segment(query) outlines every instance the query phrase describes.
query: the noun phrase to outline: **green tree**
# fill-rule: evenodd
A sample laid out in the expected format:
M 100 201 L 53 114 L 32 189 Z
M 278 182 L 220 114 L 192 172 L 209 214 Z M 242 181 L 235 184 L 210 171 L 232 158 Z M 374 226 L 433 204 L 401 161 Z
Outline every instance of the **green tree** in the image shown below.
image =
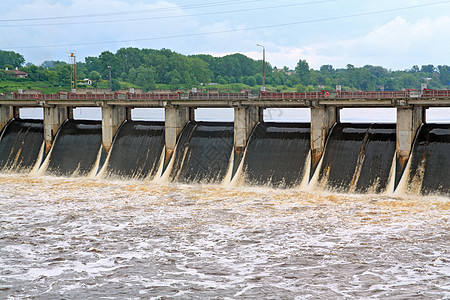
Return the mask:
M 98 73 L 100 70 L 100 59 L 96 57 L 86 57 L 85 59 L 85 63 L 87 70 L 87 72 L 97 71 Z
M 100 54 L 99 58 L 100 66 L 100 70 L 96 70 L 99 71 L 103 78 L 108 78 L 109 80 L 109 73 L 111 70 L 111 77 L 113 78 L 117 78 L 121 73 L 122 69 L 122 65 L 121 61 L 111 52 L 109 51 L 105 51 Z M 107 68 L 110 67 L 112 68 Z
M 333 74 L 334 70 L 332 65 L 322 65 L 320 68 L 320 73 L 324 76 L 331 76 L 329 75 Z
M 140 66 L 136 71 L 136 80 L 133 82 L 143 87 L 146 89 L 151 89 L 155 84 L 155 71 L 153 67 L 148 67 Z
M 24 57 L 20 54 L 12 51 L 8 51 L 0 50 L 0 68 L 4 70 L 6 65 L 10 65 L 15 68 L 17 67 L 21 67 L 24 63 L 25 61 Z
M 272 84 L 277 85 L 283 85 L 285 82 L 286 78 L 286 74 L 284 72 L 280 71 L 278 72 L 274 72 L 272 76 Z
M 244 83 L 252 87 L 257 85 L 257 84 L 256 80 L 254 76 L 248 76 L 245 78 L 245 82 Z
M 376 78 L 367 68 L 363 68 L 358 70 L 357 86 L 356 87 L 361 90 L 366 91 L 372 91 L 376 90 Z
M 380 78 L 387 75 L 388 70 L 380 66 L 365 65 L 363 68 L 363 69 L 368 70 L 371 74 L 377 78 Z
M 115 79 L 112 79 L 111 83 L 111 87 L 112 91 L 115 91 L 120 90 L 121 86 L 118 80 L 114 78 Z
M 416 65 L 415 65 L 411 68 L 411 72 L 416 73 L 420 71 L 418 66 Z
M 181 83 L 182 83 L 182 77 L 179 71 L 177 70 L 173 70 L 168 73 L 169 83 L 172 85 L 177 85 Z
M 226 79 L 221 75 L 218 75 L 216 79 L 217 83 L 222 84 L 226 84 L 228 83 Z
M 208 64 L 204 61 L 198 58 L 194 57 L 190 57 L 190 69 L 192 73 L 194 78 L 197 82 L 206 83 L 210 83 L 213 76 L 212 72 L 209 68 Z
M 79 62 L 77 62 L 77 76 L 79 80 L 84 80 L 82 79 L 88 78 L 89 71 L 88 70 L 85 63 Z
M 135 83 L 134 82 L 136 81 L 137 73 L 135 68 L 133 67 L 129 70 L 128 74 L 128 78 L 129 82 Z
M 52 86 L 55 86 L 58 82 L 58 75 L 56 71 L 50 70 L 51 71 L 47 71 L 47 78 L 49 82 Z
M 435 70 L 435 69 L 434 65 L 430 64 L 431 65 L 422 65 L 421 70 L 421 72 L 428 73 L 430 74 L 434 72 Z
M 47 77 L 44 68 L 36 66 L 32 64 L 22 69 L 24 72 L 28 73 L 28 77 L 27 78 L 32 81 L 47 81 Z
M 305 85 L 309 84 L 310 78 L 310 69 L 308 64 L 306 60 L 302 60 L 300 59 L 297 64 L 295 68 L 295 72 L 296 76 L 300 81 L 301 83 Z
M 258 85 L 262 85 L 263 83 L 263 76 L 260 74 L 256 74 L 255 77 L 255 79 Z
M 67 65 L 67 63 L 62 61 L 45 61 L 40 65 L 45 69 L 54 69 L 58 66 L 65 65 Z
M 446 65 L 439 65 L 437 68 L 439 72 L 439 77 L 442 85 L 446 86 L 450 86 L 450 67 Z
M 405 73 L 401 75 L 399 79 L 399 84 L 400 88 L 411 88 L 416 89 L 420 88 L 420 79 L 416 76 L 410 73 Z
M 128 77 L 128 74 L 126 72 L 122 72 L 120 76 L 120 79 L 123 81 L 127 81 Z
M 95 71 L 91 71 L 89 74 L 89 78 L 94 81 L 99 81 L 101 77 L 99 72 Z
M 93 80 L 92 81 L 92 85 L 93 87 L 97 87 L 99 82 L 101 78 L 100 73 L 96 71 L 91 71 L 89 74 L 89 79 Z
M 60 65 L 56 67 L 56 71 L 58 75 L 59 82 L 63 84 L 70 84 L 70 66 L 68 65 Z
M 137 68 L 140 66 L 145 64 L 144 59 L 144 52 L 138 49 L 139 48 L 134 48 L 128 47 L 130 48 L 122 48 L 117 51 L 115 55 L 116 59 L 117 57 L 121 62 L 121 73 L 124 72 L 128 73 L 128 71 L 132 68 Z

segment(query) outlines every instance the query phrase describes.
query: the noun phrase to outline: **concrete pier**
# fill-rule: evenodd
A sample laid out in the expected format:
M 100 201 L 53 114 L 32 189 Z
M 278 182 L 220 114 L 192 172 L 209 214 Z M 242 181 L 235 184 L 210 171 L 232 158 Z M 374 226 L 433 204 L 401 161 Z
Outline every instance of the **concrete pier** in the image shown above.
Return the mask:
M 310 176 L 313 175 L 320 160 L 323 154 L 325 146 L 326 140 L 331 129 L 335 123 L 339 122 L 339 109 L 335 107 L 331 107 L 312 107 L 311 110 L 311 169 Z
M 234 110 L 234 134 L 235 138 L 234 143 L 235 150 L 242 151 L 246 147 L 247 141 L 255 125 L 262 120 L 260 109 L 257 107 L 235 107 Z
M 13 107 L 10 106 L 0 105 L 0 133 L 6 125 L 14 116 L 13 111 Z
M 258 107 L 234 107 L 234 154 L 233 175 L 234 175 L 239 165 L 242 158 L 249 138 L 251 134 L 253 129 L 257 123 L 262 121 L 262 114 L 263 110 Z
M 68 119 L 68 107 L 44 107 L 44 121 L 43 119 L 44 128 L 45 152 L 47 154 L 51 148 L 56 134 L 59 129 L 64 122 L 64 121 Z
M 12 108 L 13 118 L 16 119 L 20 119 L 20 107 L 14 107 Z
M 195 119 L 195 112 L 193 108 L 185 107 L 165 107 L 165 148 L 164 169 L 166 168 L 175 149 L 178 138 L 185 125 L 190 121 Z
M 395 185 L 396 187 L 398 183 L 403 174 L 406 164 L 410 156 L 415 136 L 418 130 L 425 120 L 425 116 L 424 107 L 417 107 L 397 108 L 396 138 L 396 164 Z
M 117 131 L 122 124 L 127 118 L 127 107 L 111 106 L 102 106 L 102 144 L 106 152 L 109 152 L 110 148 L 111 148 L 114 137 Z

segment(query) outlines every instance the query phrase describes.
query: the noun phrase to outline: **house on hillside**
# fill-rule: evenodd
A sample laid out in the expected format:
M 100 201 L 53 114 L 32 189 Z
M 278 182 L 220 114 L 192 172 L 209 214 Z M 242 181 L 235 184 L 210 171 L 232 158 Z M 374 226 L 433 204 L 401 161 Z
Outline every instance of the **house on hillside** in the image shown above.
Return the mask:
M 275 66 L 272 70 L 272 72 L 281 72 L 289 76 L 295 73 L 295 71 L 291 70 L 290 70 L 286 67 L 282 68 L 284 69 L 279 69 L 276 67 Z
M 26 78 L 28 77 L 28 73 L 18 70 L 17 66 L 15 69 L 16 70 L 9 70 L 7 66 L 5 69 L 5 72 L 13 77 L 18 78 Z
M 88 78 L 86 78 L 80 83 L 82 84 L 90 86 L 92 86 L 92 80 Z

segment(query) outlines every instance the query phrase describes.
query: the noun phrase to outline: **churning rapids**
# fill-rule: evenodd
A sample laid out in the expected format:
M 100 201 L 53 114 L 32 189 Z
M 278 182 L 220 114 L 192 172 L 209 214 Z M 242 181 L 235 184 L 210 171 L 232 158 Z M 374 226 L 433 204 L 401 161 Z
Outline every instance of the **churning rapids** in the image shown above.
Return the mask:
M 353 195 L 258 187 L 233 187 L 213 185 L 189 185 L 174 183 L 156 183 L 148 181 L 90 179 L 24 175 L 0 174 L 0 298 L 5 299 L 314 299 L 384 298 L 389 299 L 435 299 L 450 298 L 450 232 L 449 219 L 450 203 L 448 198 L 433 196 Z

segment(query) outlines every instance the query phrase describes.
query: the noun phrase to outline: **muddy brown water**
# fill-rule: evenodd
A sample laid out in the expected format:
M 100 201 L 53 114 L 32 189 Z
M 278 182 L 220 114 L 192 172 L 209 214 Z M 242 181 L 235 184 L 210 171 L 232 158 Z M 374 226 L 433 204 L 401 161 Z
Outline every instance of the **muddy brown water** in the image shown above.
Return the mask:
M 259 187 L 241 187 L 210 185 L 190 185 L 144 181 L 102 180 L 9 174 L 0 174 L 0 299 L 328 299 L 450 299 L 450 205 L 449 198 L 436 196 L 419 197 L 404 195 L 352 195 Z

